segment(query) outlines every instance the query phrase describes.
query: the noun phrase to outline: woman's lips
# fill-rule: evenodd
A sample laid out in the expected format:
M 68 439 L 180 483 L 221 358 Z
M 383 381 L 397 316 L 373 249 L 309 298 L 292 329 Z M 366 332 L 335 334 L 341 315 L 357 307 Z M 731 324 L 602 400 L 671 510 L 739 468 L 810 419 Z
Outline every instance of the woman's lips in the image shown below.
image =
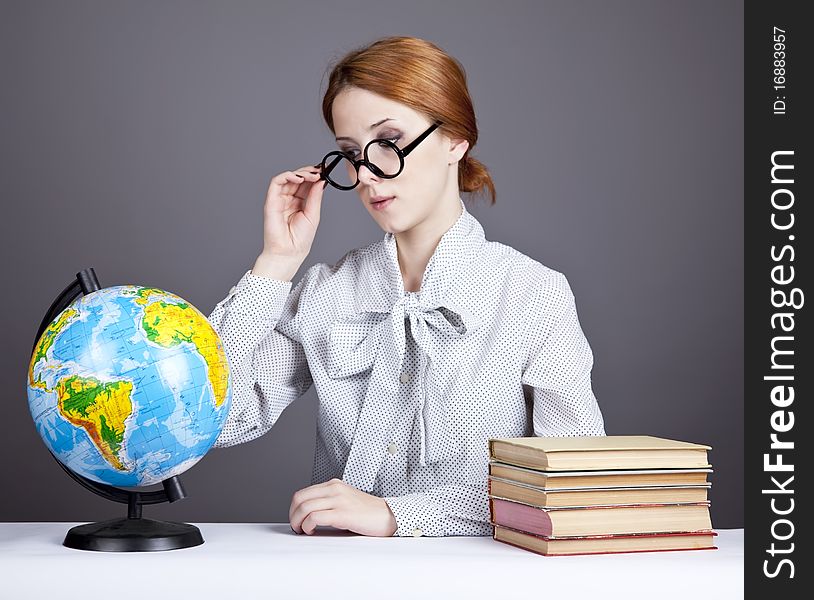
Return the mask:
M 384 200 L 376 202 L 371 202 L 372 207 L 377 210 L 381 210 L 385 208 L 390 205 L 395 198 L 395 195 Z

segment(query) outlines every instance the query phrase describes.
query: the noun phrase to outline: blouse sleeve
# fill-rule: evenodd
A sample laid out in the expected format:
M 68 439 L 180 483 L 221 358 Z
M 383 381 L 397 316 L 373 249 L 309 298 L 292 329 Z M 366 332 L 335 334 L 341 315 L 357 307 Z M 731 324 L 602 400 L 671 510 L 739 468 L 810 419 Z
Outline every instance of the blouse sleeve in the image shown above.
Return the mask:
M 313 383 L 304 351 L 299 338 L 298 309 L 307 276 L 307 272 L 292 290 L 292 282 L 255 275 L 249 269 L 224 299 L 216 305 L 208 319 L 220 336 L 229 361 L 232 378 L 232 397 L 230 410 L 222 431 L 215 443 L 214 447 L 226 447 L 250 441 L 269 431 L 286 407 L 305 393 Z
M 556 275 L 551 282 L 542 284 L 530 314 L 527 345 L 528 357 L 521 378 L 522 384 L 530 387 L 533 400 L 533 428 L 535 436 L 582 436 L 605 435 L 603 418 L 591 386 L 591 373 L 593 365 L 593 353 L 579 323 L 574 296 L 565 276 L 554 271 Z
M 469 484 L 454 484 L 435 487 L 424 492 L 418 492 L 400 496 L 383 498 L 388 505 L 396 520 L 397 528 L 392 536 L 484 536 L 491 535 L 493 531 L 488 508 L 488 488 L 486 480 Z

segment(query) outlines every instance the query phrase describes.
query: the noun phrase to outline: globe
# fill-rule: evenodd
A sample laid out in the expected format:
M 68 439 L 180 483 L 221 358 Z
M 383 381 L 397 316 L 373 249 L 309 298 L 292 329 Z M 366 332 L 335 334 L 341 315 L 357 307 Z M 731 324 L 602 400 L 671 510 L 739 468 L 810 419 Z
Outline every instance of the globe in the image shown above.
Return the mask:
M 74 299 L 44 330 L 36 342 L 28 371 L 27 392 L 30 411 L 40 437 L 58 460 L 70 470 L 93 481 L 119 487 L 146 487 L 180 474 L 196 464 L 213 445 L 222 428 L 230 407 L 232 385 L 228 361 L 218 334 L 201 312 L 178 296 L 157 288 L 126 285 L 99 289 Z

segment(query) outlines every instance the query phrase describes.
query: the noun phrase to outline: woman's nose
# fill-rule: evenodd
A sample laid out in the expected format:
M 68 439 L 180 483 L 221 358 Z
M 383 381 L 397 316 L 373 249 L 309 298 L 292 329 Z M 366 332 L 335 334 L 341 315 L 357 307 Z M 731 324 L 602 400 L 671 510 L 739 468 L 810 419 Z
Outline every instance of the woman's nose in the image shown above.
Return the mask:
M 360 183 L 367 185 L 379 182 L 378 178 L 372 173 L 366 165 L 360 165 L 358 173 Z

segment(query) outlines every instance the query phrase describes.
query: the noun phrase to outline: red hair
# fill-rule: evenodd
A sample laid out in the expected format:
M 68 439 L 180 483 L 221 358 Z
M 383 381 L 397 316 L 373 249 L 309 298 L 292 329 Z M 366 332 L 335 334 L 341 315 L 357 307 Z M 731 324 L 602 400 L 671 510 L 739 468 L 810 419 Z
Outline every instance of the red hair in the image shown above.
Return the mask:
M 495 187 L 486 167 L 479 161 L 468 155 L 478 140 L 478 130 L 472 102 L 466 83 L 466 74 L 461 64 L 433 43 L 419 38 L 399 36 L 383 38 L 348 53 L 333 66 L 322 104 L 323 117 L 331 131 L 335 133 L 331 108 L 336 96 L 347 87 L 357 87 L 401 103 L 427 116 L 431 120 L 444 122 L 439 130 L 452 139 L 467 139 L 469 147 L 458 163 L 458 183 L 460 191 L 478 193 L 487 191 L 491 197 L 491 204 L 495 203 Z

